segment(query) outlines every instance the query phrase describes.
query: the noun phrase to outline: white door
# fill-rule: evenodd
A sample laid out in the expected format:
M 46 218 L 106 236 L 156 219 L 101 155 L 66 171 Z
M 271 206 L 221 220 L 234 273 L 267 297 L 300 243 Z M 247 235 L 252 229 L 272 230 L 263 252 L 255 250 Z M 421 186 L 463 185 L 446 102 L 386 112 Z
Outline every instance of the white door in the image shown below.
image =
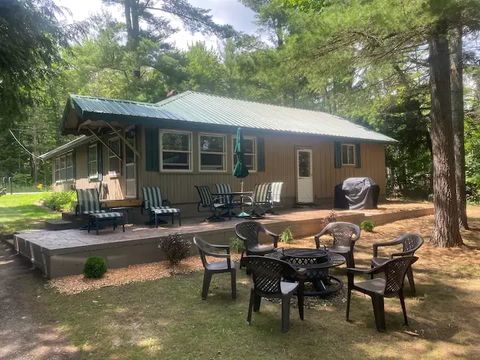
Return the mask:
M 312 164 L 312 149 L 297 149 L 297 172 L 296 170 L 297 178 L 297 203 L 314 203 L 313 185 Z
M 136 180 L 137 176 L 136 165 L 136 157 L 134 151 L 125 143 L 125 170 L 126 190 L 126 194 L 125 194 L 127 198 L 137 198 L 137 184 Z M 136 148 L 135 137 L 135 127 L 131 130 L 126 132 L 125 137 L 128 144 L 134 148 Z

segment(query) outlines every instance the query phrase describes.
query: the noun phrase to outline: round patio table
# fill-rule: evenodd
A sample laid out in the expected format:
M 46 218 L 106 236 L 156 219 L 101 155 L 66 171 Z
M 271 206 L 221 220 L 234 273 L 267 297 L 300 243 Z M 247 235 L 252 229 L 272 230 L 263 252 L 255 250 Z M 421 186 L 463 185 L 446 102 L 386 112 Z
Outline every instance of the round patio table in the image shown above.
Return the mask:
M 295 269 L 306 269 L 304 275 L 292 280 L 299 281 L 303 283 L 312 283 L 311 289 L 304 288 L 304 296 L 326 296 L 337 292 L 343 287 L 343 282 L 337 277 L 330 275 L 329 269 L 339 266 L 345 263 L 345 259 L 342 255 L 333 253 L 322 249 L 300 248 L 282 249 L 265 256 L 277 258 L 285 261 L 291 264 Z

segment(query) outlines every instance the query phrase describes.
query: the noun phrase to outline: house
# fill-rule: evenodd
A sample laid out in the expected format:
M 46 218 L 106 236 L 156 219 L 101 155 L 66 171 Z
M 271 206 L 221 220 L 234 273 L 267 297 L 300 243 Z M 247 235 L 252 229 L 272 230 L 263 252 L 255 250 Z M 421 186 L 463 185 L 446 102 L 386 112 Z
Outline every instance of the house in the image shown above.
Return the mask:
M 187 215 L 196 213 L 197 194 L 193 185 L 224 183 L 230 183 L 235 191 L 240 188 L 240 181 L 232 176 L 234 161 L 233 151 L 236 131 L 241 126 L 245 136 L 246 162 L 251 174 L 244 179 L 245 189 L 252 189 L 257 182 L 284 181 L 283 203 L 286 208 L 299 203 L 331 206 L 335 185 L 348 177 L 365 176 L 373 178 L 381 188 L 381 196 L 385 194 L 386 177 L 385 160 L 385 145 L 396 142 L 391 138 L 336 116 L 321 112 L 271 105 L 187 91 L 155 104 L 72 95 L 68 99 L 62 120 L 62 133 L 82 136 L 41 156 L 44 160 L 53 159 L 53 189 L 58 190 L 98 187 L 103 199 L 136 199 L 141 197 L 141 187 L 157 185 L 173 204 Z

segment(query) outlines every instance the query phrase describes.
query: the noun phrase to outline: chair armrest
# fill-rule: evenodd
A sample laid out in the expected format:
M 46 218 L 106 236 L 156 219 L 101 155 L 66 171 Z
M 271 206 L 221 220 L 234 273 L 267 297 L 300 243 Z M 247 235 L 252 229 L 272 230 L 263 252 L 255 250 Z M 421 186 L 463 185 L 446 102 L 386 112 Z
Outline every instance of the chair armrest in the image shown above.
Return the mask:
M 274 247 L 277 248 L 278 246 L 278 242 L 280 238 L 280 235 L 272 232 L 267 229 L 264 229 L 266 234 L 272 237 L 274 242 Z
M 400 240 L 396 240 L 396 239 L 391 241 L 385 242 L 374 243 L 373 246 L 373 257 L 377 257 L 378 255 L 378 248 L 381 247 L 385 247 L 398 245 L 402 243 L 402 241 Z

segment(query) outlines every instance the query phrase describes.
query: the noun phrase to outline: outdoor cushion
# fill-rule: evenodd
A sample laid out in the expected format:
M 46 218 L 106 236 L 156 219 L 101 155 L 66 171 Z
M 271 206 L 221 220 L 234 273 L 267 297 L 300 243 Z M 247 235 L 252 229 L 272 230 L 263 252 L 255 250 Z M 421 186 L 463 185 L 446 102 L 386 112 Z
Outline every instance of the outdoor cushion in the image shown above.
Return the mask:
M 101 212 L 97 213 L 91 213 L 88 215 L 98 219 L 106 219 L 119 218 L 123 218 L 123 214 L 119 212 Z
M 161 207 L 153 207 L 149 208 L 150 211 L 156 214 L 173 214 L 180 213 L 180 209 L 176 208 L 172 208 L 164 206 L 159 206 Z

